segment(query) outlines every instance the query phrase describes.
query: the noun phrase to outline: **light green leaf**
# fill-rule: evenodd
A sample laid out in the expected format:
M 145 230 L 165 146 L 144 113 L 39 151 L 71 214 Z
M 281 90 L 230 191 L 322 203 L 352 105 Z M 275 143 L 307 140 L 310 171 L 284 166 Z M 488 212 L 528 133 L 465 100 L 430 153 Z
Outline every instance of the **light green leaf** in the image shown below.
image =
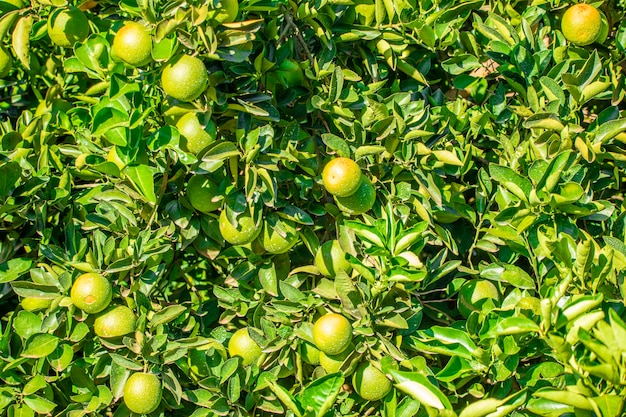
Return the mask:
M 155 188 L 153 174 L 153 168 L 147 165 L 126 166 L 126 173 L 137 189 L 146 199 L 149 203 L 156 204 L 157 198 L 155 192 Z
M 30 42 L 31 30 L 33 26 L 33 19 L 31 14 L 22 17 L 18 20 L 13 31 L 12 38 L 12 46 L 19 60 L 26 69 L 30 69 Z
M 153 315 L 149 322 L 149 327 L 154 327 L 162 324 L 166 324 L 176 319 L 187 311 L 187 307 L 179 305 L 171 305 L 164 308 L 158 312 Z
M 29 338 L 29 339 L 26 343 L 24 351 L 22 353 L 22 357 L 33 358 L 40 358 L 45 357 L 49 355 L 54 352 L 59 342 L 58 337 L 50 334 L 36 334 Z
M 395 381 L 397 388 L 418 400 L 423 404 L 429 407 L 439 410 L 451 410 L 452 407 L 448 399 L 439 388 L 434 385 L 422 374 L 415 372 L 407 372 L 390 369 L 389 372 Z
M 314 381 L 306 387 L 300 396 L 301 405 L 304 409 L 313 411 L 316 417 L 323 417 L 328 412 L 335 402 L 337 397 L 340 392 L 344 382 L 344 378 L 338 373 L 325 376 Z
M 13 258 L 4 263 L 0 264 L 0 283 L 5 283 L 10 282 L 15 280 L 25 273 L 28 272 L 32 264 L 32 260 L 27 258 Z
M 480 273 L 480 277 L 495 281 L 504 282 L 522 289 L 534 289 L 536 285 L 532 277 L 522 269 L 514 265 L 498 262 L 496 263 L 490 264 L 482 269 Z
M 502 165 L 489 164 L 489 172 L 492 178 L 498 182 L 522 201 L 528 201 L 528 197 L 532 189 L 532 185 L 529 180 L 511 169 Z

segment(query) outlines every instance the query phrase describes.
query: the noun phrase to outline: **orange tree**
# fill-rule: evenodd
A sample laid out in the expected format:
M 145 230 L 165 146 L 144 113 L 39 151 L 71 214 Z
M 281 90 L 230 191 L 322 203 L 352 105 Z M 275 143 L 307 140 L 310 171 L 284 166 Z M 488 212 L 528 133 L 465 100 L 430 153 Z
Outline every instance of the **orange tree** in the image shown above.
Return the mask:
M 570 2 L 440 1 L 213 0 L 165 1 L 0 0 L 0 416 L 68 415 L 235 416 L 621 416 L 625 412 L 626 350 L 625 297 L 626 239 L 623 174 L 626 164 L 623 63 L 626 56 L 625 3 L 615 0 L 594 2 L 597 34 L 585 42 L 571 41 Z M 341 337 L 349 342 L 338 354 L 320 352 L 314 325 L 329 314 L 346 319 Z M 323 167 L 343 157 L 362 178 L 341 197 L 328 192 Z M 98 277 L 105 293 L 77 292 L 86 277 Z

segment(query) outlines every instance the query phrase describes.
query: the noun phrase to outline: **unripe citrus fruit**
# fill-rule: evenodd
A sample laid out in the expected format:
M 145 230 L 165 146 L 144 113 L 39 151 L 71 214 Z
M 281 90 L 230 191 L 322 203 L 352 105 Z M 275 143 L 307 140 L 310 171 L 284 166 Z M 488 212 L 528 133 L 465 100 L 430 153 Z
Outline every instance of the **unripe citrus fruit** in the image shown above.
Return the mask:
M 213 121 L 209 120 L 206 126 L 201 125 L 195 112 L 190 112 L 181 117 L 178 121 L 176 125 L 177 128 L 182 137 L 182 141 L 181 142 L 182 148 L 194 154 L 197 154 L 209 145 L 214 142 L 217 136 L 217 132 L 216 127 Z
M 346 258 L 346 254 L 341 247 L 338 240 L 332 240 L 323 243 L 318 249 L 315 258 L 315 263 L 321 274 L 327 277 L 334 277 L 340 270 L 348 273 L 352 270 L 352 266 Z
M 48 19 L 47 26 L 48 34 L 53 43 L 64 48 L 72 47 L 77 42 L 81 42 L 85 40 L 89 34 L 89 22 L 86 16 L 82 11 L 75 7 L 71 7 L 67 9 L 57 9 L 51 13 Z
M 283 219 L 277 215 L 272 213 L 266 216 L 261 234 L 259 238 L 261 244 L 266 251 L 271 254 L 281 254 L 286 252 L 293 247 L 298 240 L 298 234 L 294 221 Z
M 249 336 L 248 328 L 242 328 L 235 332 L 229 341 L 228 348 L 229 356 L 232 357 L 238 356 L 242 358 L 242 365 L 245 366 L 253 364 L 258 360 L 262 353 L 261 349 L 257 343 Z
M 248 210 L 241 214 L 237 218 L 237 226 L 233 225 L 229 220 L 226 214 L 226 210 L 222 210 L 219 219 L 218 224 L 221 235 L 226 241 L 233 245 L 241 245 L 249 243 L 258 237 L 261 231 L 260 224 L 257 223 Z
M 12 61 L 13 63 L 12 57 L 10 54 L 4 47 L 0 46 L 0 79 L 6 77 L 8 74 L 12 66 Z
M 45 309 L 49 308 L 52 302 L 52 299 L 47 299 L 31 297 L 25 297 L 21 299 L 20 304 L 24 310 L 31 311 L 36 311 Z
M 168 62 L 163 70 L 161 77 L 162 86 L 166 94 L 180 101 L 188 102 L 196 99 L 205 91 L 208 81 L 208 76 L 206 68 L 203 62 L 198 58 L 187 55 L 179 55 Z
M 472 280 L 464 283 L 459 292 L 457 305 L 461 314 L 466 318 L 474 311 L 481 311 L 484 304 L 490 300 L 497 305 L 500 301 L 500 296 L 497 287 L 492 282 L 485 280 Z
M 316 321 L 313 328 L 313 339 L 317 348 L 321 351 L 328 355 L 336 355 L 344 351 L 348 346 L 352 340 L 352 327 L 349 321 L 342 315 L 334 313 L 327 313 Z
M 331 194 L 335 196 L 349 196 L 355 193 L 358 189 L 362 180 L 362 173 L 360 167 L 351 159 L 343 157 L 339 157 L 334 159 L 327 163 L 322 172 L 322 179 L 325 189 Z
M 319 363 L 326 372 L 328 374 L 337 373 L 340 369 L 342 364 L 345 360 L 352 352 L 354 348 L 354 346 L 351 342 L 346 349 L 338 354 L 334 355 L 328 355 L 320 351 L 319 356 Z
M 158 376 L 150 373 L 136 372 L 129 377 L 126 382 L 124 388 L 124 402 L 130 411 L 139 414 L 148 414 L 157 409 L 161 401 L 162 391 L 162 387 L 161 382 Z
M 376 401 L 385 397 L 392 390 L 392 383 L 381 371 L 371 364 L 367 363 L 363 363 L 356 370 L 352 377 L 352 384 L 357 393 L 364 399 L 370 401 Z
M 599 44 L 603 44 L 606 40 L 608 37 L 610 29 L 609 22 L 607 16 L 601 11 L 599 11 L 601 16 L 602 25 L 599 36 L 598 37 L 595 42 Z
M 376 199 L 376 191 L 370 179 L 363 175 L 363 177 L 360 185 L 356 192 L 349 196 L 345 197 L 341 197 L 335 196 L 334 199 L 339 209 L 343 212 L 350 215 L 358 215 L 369 211 L 375 203 Z
M 208 176 L 200 175 L 193 175 L 188 182 L 186 190 L 186 195 L 193 207 L 197 210 L 203 213 L 208 213 L 220 208 L 223 202 L 219 199 L 214 199 L 218 194 L 218 187 Z
M 96 317 L 94 324 L 94 331 L 97 336 L 104 338 L 113 338 L 120 337 L 135 331 L 136 323 L 136 317 L 134 313 L 129 307 L 122 305 L 116 305 L 110 307 Z
M 72 302 L 76 307 L 89 314 L 93 314 L 101 312 L 108 306 L 111 301 L 113 293 L 111 285 L 107 279 L 101 275 L 96 273 L 85 273 L 78 277 L 71 288 L 70 294 Z
M 561 26 L 562 32 L 566 39 L 572 43 L 579 46 L 585 46 L 593 43 L 598 40 L 602 32 L 602 19 L 599 11 L 594 7 L 588 4 L 580 3 L 570 7 L 564 14 L 561 21 Z
M 208 17 L 218 23 L 229 23 L 234 22 L 237 17 L 239 9 L 239 5 L 238 0 L 221 0 L 220 6 L 216 8 L 209 11 Z
M 301 357 L 304 362 L 314 366 L 320 364 L 320 356 L 321 352 L 313 345 L 307 342 L 302 342 L 300 346 L 301 348 Z
M 304 78 L 303 72 L 301 68 L 298 63 L 292 60 L 286 59 L 281 62 L 277 68 L 275 72 L 276 76 L 283 86 L 287 88 L 302 85 Z
M 114 38 L 112 48 L 115 55 L 125 62 L 135 67 L 142 66 L 151 61 L 152 41 L 151 37 L 147 29 L 141 24 L 134 22 L 130 22 L 118 30 Z

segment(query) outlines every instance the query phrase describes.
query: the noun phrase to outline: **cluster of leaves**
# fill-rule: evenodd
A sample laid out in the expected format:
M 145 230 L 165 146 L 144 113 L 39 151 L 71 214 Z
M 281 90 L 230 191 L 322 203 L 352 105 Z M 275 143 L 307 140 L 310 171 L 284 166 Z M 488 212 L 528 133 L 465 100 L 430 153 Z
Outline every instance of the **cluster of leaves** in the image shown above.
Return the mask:
M 146 370 L 159 374 L 164 386 L 163 402 L 153 415 L 433 416 L 621 416 L 626 408 L 626 354 L 626 220 L 622 180 L 626 162 L 626 119 L 623 114 L 626 26 L 624 5 L 610 1 L 596 3 L 609 18 L 610 36 L 604 43 L 581 48 L 567 44 L 559 29 L 559 16 L 570 3 L 552 2 L 263 0 L 241 1 L 237 21 L 219 25 L 206 16 L 220 1 L 109 1 L 70 3 L 85 10 L 92 34 L 72 48 L 54 47 L 47 34 L 46 18 L 66 0 L 0 1 L 0 40 L 16 61 L 8 76 L 0 81 L 0 313 L 0 415 L 129 415 L 121 400 L 125 381 L 133 371 Z M 102 272 L 114 285 L 115 301 L 129 306 L 138 315 L 137 332 L 114 342 L 93 334 L 93 318 L 74 307 L 68 294 L 74 279 L 85 272 Z M 298 225 L 299 241 L 287 254 L 270 255 L 251 245 L 231 246 L 217 228 L 222 209 L 232 220 L 245 211 L 277 215 Z M 321 168 L 336 155 L 354 158 L 376 187 L 377 201 L 371 212 L 350 218 L 341 212 L 321 185 Z M 316 318 L 332 310 L 350 318 L 354 328 L 354 349 L 334 375 L 302 360 Z M 192 103 L 179 103 L 162 93 L 160 68 L 180 52 L 195 55 L 204 61 L 211 78 L 206 92 Z M 112 39 L 125 20 L 145 23 L 154 38 L 153 62 L 138 70 L 111 57 Z M 198 111 L 218 126 L 218 139 L 197 156 L 184 150 L 175 120 L 189 111 Z M 351 389 L 349 376 L 361 362 L 374 362 L 393 380 L 395 389 L 379 402 L 366 402 Z M 194 210 L 184 191 L 193 174 L 209 175 L 219 186 L 220 212 L 205 214 Z M 478 279 L 492 281 L 501 297 L 464 317 L 458 309 L 459 292 L 465 282 Z M 328 279 L 320 274 L 313 257 L 322 243 L 338 238 L 354 270 Z M 264 354 L 248 367 L 226 352 L 230 335 L 246 326 Z

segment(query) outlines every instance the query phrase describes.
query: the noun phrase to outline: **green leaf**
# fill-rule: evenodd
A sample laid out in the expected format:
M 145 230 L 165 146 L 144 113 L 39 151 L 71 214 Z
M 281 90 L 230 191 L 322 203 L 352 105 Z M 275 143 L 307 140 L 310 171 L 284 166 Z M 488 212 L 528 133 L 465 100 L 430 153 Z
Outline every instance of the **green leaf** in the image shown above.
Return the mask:
M 322 134 L 322 139 L 325 145 L 332 150 L 336 152 L 339 156 L 346 157 L 350 158 L 350 149 L 348 145 L 345 140 L 333 134 L 329 133 L 324 133 L 326 134 Z
M 588 398 L 584 395 L 570 391 L 558 390 L 549 388 L 545 388 L 533 393 L 533 396 L 555 402 L 575 407 L 582 410 L 592 411 L 592 406 Z
M 162 324 L 166 324 L 178 318 L 187 311 L 187 307 L 180 305 L 171 305 L 164 308 L 158 312 L 153 315 L 149 322 L 149 327 L 153 328 L 154 327 Z
M 54 352 L 58 345 L 59 341 L 58 337 L 50 334 L 35 334 L 29 338 L 25 345 L 25 348 L 21 355 L 21 356 L 29 358 L 42 358 L 47 356 Z
M 313 411 L 316 417 L 324 417 L 333 405 L 344 383 L 344 379 L 340 373 L 330 374 L 315 380 L 305 388 L 300 396 L 300 401 L 303 408 L 308 411 Z
M 30 395 L 48 386 L 47 383 L 42 375 L 36 374 L 25 384 L 21 394 L 26 395 Z
M 490 325 L 487 331 L 481 337 L 481 339 L 488 339 L 502 336 L 523 334 L 535 332 L 539 332 L 540 330 L 538 325 L 530 319 L 525 317 L 507 317 L 498 319 L 495 323 Z
M 594 143 L 605 143 L 612 139 L 619 134 L 626 131 L 626 117 L 621 119 L 613 120 L 600 124 L 597 129 L 595 133 Z
M 532 185 L 528 179 L 520 175 L 511 169 L 502 165 L 489 164 L 489 172 L 492 178 L 498 182 L 522 201 L 528 201 L 528 197 L 532 189 Z
M 18 312 L 13 322 L 13 327 L 19 336 L 26 340 L 33 335 L 41 332 L 42 321 L 40 317 L 34 313 L 29 311 L 23 310 Z
M 439 410 L 451 410 L 452 407 L 448 399 L 439 388 L 434 385 L 422 374 L 414 372 L 407 372 L 390 369 L 389 372 L 395 381 L 398 389 L 412 396 L 426 406 Z
M 120 355 L 115 353 L 109 353 L 111 358 L 114 363 L 126 369 L 130 370 L 139 371 L 143 369 L 143 366 L 135 361 L 131 360 Z M 113 389 L 114 393 L 116 391 Z
M 310 215 L 305 211 L 293 205 L 289 205 L 277 214 L 280 216 L 292 220 L 297 223 L 305 225 L 313 226 L 314 222 Z
M 480 270 L 480 275 L 481 277 L 489 280 L 507 283 L 521 289 L 535 289 L 536 286 L 534 280 L 522 269 L 514 265 L 497 262 L 489 265 Z
M 343 271 L 338 271 L 335 277 L 335 289 L 343 307 L 347 312 L 356 317 L 360 317 L 359 307 L 363 302 L 360 295 L 349 276 Z
M 368 226 L 358 221 L 346 221 L 345 225 L 356 233 L 359 237 L 368 242 L 378 247 L 383 248 L 385 247 L 384 240 L 383 236 L 380 233 L 374 226 Z
M 24 403 L 30 408 L 34 411 L 39 414 L 49 414 L 57 407 L 56 403 L 45 398 L 37 395 L 30 395 L 23 398 Z
M 61 372 L 67 368 L 72 362 L 74 356 L 74 352 L 69 344 L 62 344 L 58 345 L 54 352 L 47 356 L 47 360 L 50 364 L 50 366 L 58 372 Z
M 303 417 L 303 411 L 300 405 L 292 395 L 284 388 L 280 385 L 273 381 L 268 381 L 269 387 L 283 404 L 289 409 L 293 412 L 296 417 Z
M 624 405 L 625 400 L 624 400 L 623 396 L 615 395 L 603 395 L 598 397 L 590 398 L 590 400 L 595 409 L 597 414 L 602 416 L 611 417 L 618 417 L 623 415 Z
M 332 74 L 331 79 L 329 97 L 330 102 L 337 102 L 342 94 L 344 78 L 342 70 L 339 66 L 335 66 L 335 68 Z
M 620 240 L 614 237 L 610 236 L 603 236 L 603 239 L 606 244 L 613 249 L 617 251 L 624 256 L 626 256 L 626 244 L 625 244 Z
M 2 41 L 7 33 L 13 25 L 19 16 L 19 10 L 15 10 L 7 11 L 3 10 L 3 14 L 0 17 L 0 41 Z
M 12 38 L 12 46 L 16 55 L 22 64 L 26 69 L 30 70 L 30 44 L 31 30 L 33 26 L 33 20 L 32 15 L 29 14 L 21 17 L 17 22 L 13 31 Z
M 3 180 L 0 184 L 0 199 L 7 197 L 15 186 L 17 181 L 19 180 L 21 176 L 22 170 L 18 163 L 14 162 L 7 163 L 0 164 L 0 178 L 3 178 Z
M 552 192 L 560 180 L 563 171 L 567 168 L 570 163 L 571 151 L 568 150 L 560 153 L 550 161 L 550 163 L 545 172 L 542 178 L 538 183 L 536 187 L 538 191 L 541 190 L 548 192 Z
M 386 149 L 384 146 L 372 145 L 368 145 L 364 146 L 361 146 L 355 150 L 355 160 L 358 160 L 367 156 L 374 155 L 378 155 L 386 151 Z
M 548 113 L 539 113 L 534 115 L 527 118 L 523 123 L 523 127 L 528 129 L 535 128 L 550 130 L 561 132 L 565 127 L 561 121 L 560 117 L 556 114 Z
M 114 398 L 118 399 L 122 398 L 124 392 L 124 388 L 126 381 L 131 374 L 131 370 L 126 368 L 122 365 L 115 362 L 114 360 L 111 364 L 111 368 L 109 381 L 111 392 Z
M 153 168 L 146 165 L 137 165 L 135 166 L 130 166 L 126 167 L 126 173 L 137 189 L 146 199 L 149 203 L 156 204 L 157 198 L 155 192 L 154 177 Z
M 274 264 L 270 262 L 260 267 L 258 271 L 259 281 L 264 290 L 270 295 L 275 297 L 278 296 L 278 281 Z
M 121 110 L 113 107 L 104 107 L 98 111 L 94 116 L 92 129 L 95 136 L 106 136 L 107 140 L 118 146 L 127 146 L 127 140 L 125 130 L 129 125 L 129 115 Z
M 226 360 L 222 366 L 220 374 L 220 384 L 224 384 L 236 371 L 239 365 L 239 360 L 236 358 L 231 358 Z
M 199 167 L 209 172 L 213 172 L 223 165 L 225 160 L 229 158 L 240 156 L 240 153 L 237 147 L 234 143 L 226 141 L 216 141 L 207 148 L 202 157 L 202 161 Z
M 0 283 L 5 283 L 13 281 L 20 277 L 22 275 L 30 270 L 32 263 L 32 259 L 22 258 L 13 258 L 4 263 L 0 264 Z
M 470 54 L 455 54 L 454 56 L 442 62 L 441 65 L 444 70 L 453 75 L 458 75 L 464 73 L 469 72 L 476 69 L 481 68 L 481 64 L 476 57 Z

